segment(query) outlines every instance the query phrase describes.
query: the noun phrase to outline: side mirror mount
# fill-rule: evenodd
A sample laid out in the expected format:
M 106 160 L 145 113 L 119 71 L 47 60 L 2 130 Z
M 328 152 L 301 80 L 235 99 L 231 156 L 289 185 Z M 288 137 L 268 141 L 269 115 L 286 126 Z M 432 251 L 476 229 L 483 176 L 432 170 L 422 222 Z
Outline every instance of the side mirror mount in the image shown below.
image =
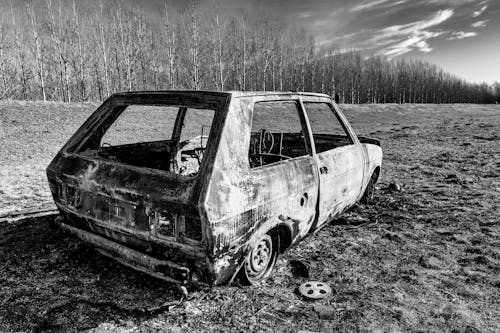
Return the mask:
M 335 94 L 334 99 L 336 104 L 339 104 L 340 102 L 340 98 L 338 94 Z

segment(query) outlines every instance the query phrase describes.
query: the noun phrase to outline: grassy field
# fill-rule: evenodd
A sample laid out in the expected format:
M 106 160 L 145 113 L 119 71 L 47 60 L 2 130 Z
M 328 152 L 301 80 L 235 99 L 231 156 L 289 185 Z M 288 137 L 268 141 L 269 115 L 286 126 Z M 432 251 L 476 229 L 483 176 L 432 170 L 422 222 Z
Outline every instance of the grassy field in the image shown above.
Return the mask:
M 50 216 L 0 224 L 0 331 L 81 331 L 101 332 L 170 331 L 281 331 L 454 332 L 500 332 L 500 107 L 471 105 L 346 105 L 345 113 L 358 133 L 381 139 L 385 156 L 375 204 L 370 206 L 359 205 L 282 257 L 272 278 L 262 287 L 241 288 L 236 286 L 191 290 L 187 300 L 176 304 L 182 295 L 175 287 L 117 264 L 76 239 L 49 229 Z M 72 105 L 49 103 L 3 102 L 0 106 L 0 215 L 19 209 L 41 207 L 51 202 L 43 171 L 51 158 L 96 106 L 91 104 Z M 297 296 L 295 289 L 307 279 L 296 276 L 291 262 L 298 260 L 309 267 L 310 279 L 324 281 L 332 285 L 333 295 L 319 302 L 308 302 Z M 393 181 L 402 185 L 401 192 L 389 186 Z

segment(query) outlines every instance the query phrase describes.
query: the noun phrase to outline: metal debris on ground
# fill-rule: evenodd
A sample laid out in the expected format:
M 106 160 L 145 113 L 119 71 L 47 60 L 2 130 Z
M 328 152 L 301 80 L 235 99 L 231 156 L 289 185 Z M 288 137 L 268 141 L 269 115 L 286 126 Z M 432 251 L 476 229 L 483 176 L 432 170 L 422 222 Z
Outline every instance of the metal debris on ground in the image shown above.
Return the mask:
M 396 182 L 393 182 L 388 185 L 387 189 L 391 191 L 396 191 L 398 192 L 402 190 L 402 185 Z
M 181 301 L 186 300 L 188 297 L 188 292 L 186 287 L 184 286 L 179 286 L 179 290 L 182 292 L 182 296 Z
M 297 278 L 309 278 L 309 269 L 307 265 L 302 262 L 298 260 L 290 260 L 289 265 L 290 266 L 292 275 Z
M 302 284 L 299 288 L 299 293 L 303 296 L 307 298 L 314 299 L 322 299 L 328 297 L 331 293 L 332 291 L 330 286 L 325 283 L 317 281 L 310 281 Z

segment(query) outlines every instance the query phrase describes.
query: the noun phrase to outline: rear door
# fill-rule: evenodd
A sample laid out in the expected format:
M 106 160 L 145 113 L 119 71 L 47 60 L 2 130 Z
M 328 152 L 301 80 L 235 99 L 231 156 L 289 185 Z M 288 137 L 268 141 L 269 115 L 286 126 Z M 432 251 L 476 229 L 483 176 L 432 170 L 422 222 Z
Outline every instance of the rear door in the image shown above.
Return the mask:
M 318 216 L 315 228 L 319 227 L 329 221 L 348 207 L 355 203 L 361 191 L 364 171 L 363 166 L 363 155 L 361 146 L 347 124 L 347 122 L 341 113 L 337 112 L 330 102 L 310 101 L 305 100 L 303 103 L 309 122 L 313 138 L 319 172 L 319 193 Z

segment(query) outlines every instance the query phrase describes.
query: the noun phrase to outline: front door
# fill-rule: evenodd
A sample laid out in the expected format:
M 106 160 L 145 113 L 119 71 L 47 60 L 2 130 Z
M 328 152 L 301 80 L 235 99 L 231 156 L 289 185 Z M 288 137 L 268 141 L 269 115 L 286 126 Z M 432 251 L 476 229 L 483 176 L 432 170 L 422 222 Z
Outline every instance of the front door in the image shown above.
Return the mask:
M 294 235 L 305 236 L 315 221 L 319 187 L 318 173 L 315 158 L 312 153 L 306 122 L 300 106 L 299 100 L 271 101 L 264 101 L 254 103 L 253 117 L 249 153 L 250 172 L 258 182 L 255 200 L 262 212 L 270 211 L 271 215 L 276 214 L 278 219 L 285 221 L 293 221 L 294 227 Z
M 363 158 L 362 149 L 355 137 L 348 129 L 342 117 L 334 108 L 332 104 L 324 102 L 310 102 L 304 101 L 304 107 L 309 120 L 315 146 L 319 173 L 319 193 L 318 216 L 315 228 L 319 227 L 332 219 L 337 215 L 356 202 L 362 188 L 363 172 Z

